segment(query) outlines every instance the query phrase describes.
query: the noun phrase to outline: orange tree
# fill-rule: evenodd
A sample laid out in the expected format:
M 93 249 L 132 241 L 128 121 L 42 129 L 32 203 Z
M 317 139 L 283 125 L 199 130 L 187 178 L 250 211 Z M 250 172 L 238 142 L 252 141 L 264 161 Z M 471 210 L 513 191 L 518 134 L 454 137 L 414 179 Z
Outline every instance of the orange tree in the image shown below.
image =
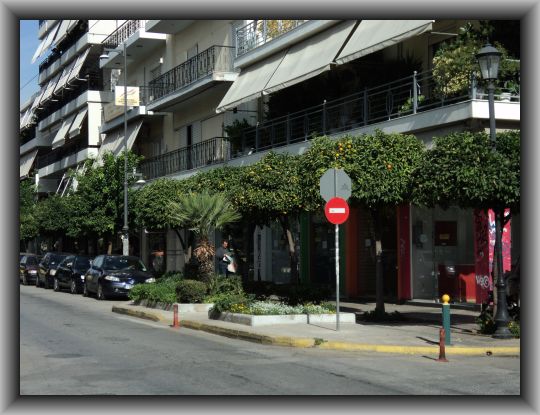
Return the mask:
M 424 149 L 423 144 L 414 136 L 394 133 L 390 134 L 377 130 L 371 135 L 347 136 L 337 140 L 332 140 L 326 137 L 316 139 L 309 150 L 302 157 L 301 164 L 304 202 L 311 210 L 325 203 L 319 194 L 319 179 L 328 168 L 340 168 L 345 170 L 351 178 L 352 184 L 351 202 L 366 209 L 370 214 L 372 226 L 370 230 L 374 244 L 376 263 L 376 311 L 379 315 L 384 313 L 382 254 L 382 225 L 390 209 L 395 211 L 399 204 L 410 202 L 413 187 L 412 174 L 419 165 Z

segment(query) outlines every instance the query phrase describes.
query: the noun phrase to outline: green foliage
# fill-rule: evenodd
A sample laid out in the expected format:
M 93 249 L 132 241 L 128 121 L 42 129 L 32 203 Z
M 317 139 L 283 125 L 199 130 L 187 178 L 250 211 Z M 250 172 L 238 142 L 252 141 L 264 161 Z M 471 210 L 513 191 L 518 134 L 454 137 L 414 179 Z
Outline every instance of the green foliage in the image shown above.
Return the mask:
M 242 281 L 240 276 L 226 276 L 215 274 L 210 276 L 207 282 L 208 293 L 207 302 L 213 302 L 208 299 L 214 296 L 225 293 L 238 294 L 242 294 L 243 290 Z
M 482 132 L 478 133 L 465 132 L 452 134 L 436 139 L 434 147 L 426 152 L 419 168 L 415 173 L 415 186 L 413 198 L 416 203 L 429 206 L 438 205 L 445 207 L 454 204 L 462 207 L 485 208 L 494 208 L 498 206 L 511 208 L 514 212 L 519 210 L 520 202 L 520 131 L 509 131 L 497 134 L 496 152 L 492 151 L 488 135 Z
M 424 149 L 423 144 L 414 136 L 394 133 L 388 134 L 377 129 L 373 135 L 347 136 L 339 140 L 332 140 L 326 137 L 317 138 L 313 143 L 311 148 L 302 157 L 303 182 L 307 186 L 305 198 L 307 206 L 321 206 L 323 201 L 319 194 L 319 179 L 328 168 L 340 168 L 345 170 L 351 178 L 352 184 L 352 200 L 368 208 L 378 208 L 382 206 L 396 206 L 409 200 L 413 185 L 412 174 L 420 163 Z
M 233 191 L 229 194 L 231 200 L 243 217 L 257 224 L 266 224 L 305 209 L 302 197 L 303 184 L 301 180 L 299 157 L 286 153 L 276 153 L 271 151 L 256 163 L 245 167 L 241 169 L 235 183 L 230 184 Z
M 450 43 L 444 43 L 437 51 L 433 60 L 433 76 L 437 85 L 436 94 L 441 97 L 450 97 L 456 95 L 466 94 L 470 83 L 471 75 L 474 72 L 479 83 L 483 83 L 475 54 L 485 45 L 488 33 L 492 30 L 486 23 L 477 28 L 469 22 L 466 26 L 462 27 L 457 37 Z M 517 81 L 519 77 L 519 62 L 511 60 L 506 48 L 496 41 L 494 46 L 502 53 L 499 78 L 502 82 L 512 80 Z
M 518 321 L 511 321 L 509 324 L 509 329 L 512 334 L 515 338 L 520 338 L 520 322 Z
M 207 291 L 207 287 L 205 283 L 201 281 L 185 279 L 178 282 L 176 286 L 176 298 L 178 303 L 201 303 L 205 297 Z
M 135 285 L 129 293 L 129 298 L 134 301 L 146 300 L 156 302 L 168 304 L 172 304 L 176 302 L 176 287 L 181 280 L 182 282 L 182 275 L 179 273 L 172 273 L 161 278 L 155 283 L 148 283 Z
M 248 307 L 253 301 L 253 297 L 244 293 L 223 293 L 214 297 L 213 306 L 211 310 L 211 314 L 219 313 L 231 310 L 234 305 L 237 309 L 243 307 Z
M 47 234 L 64 233 L 69 227 L 71 217 L 70 203 L 70 199 L 54 194 L 39 201 L 37 205 L 36 214 L 36 218 L 38 222 L 41 233 Z
M 242 132 L 251 126 L 245 118 L 240 121 L 235 119 L 232 124 L 224 127 L 224 129 L 227 134 L 227 139 L 231 144 L 232 148 L 231 149 L 232 153 L 234 154 L 241 149 L 242 139 Z
M 71 199 L 72 217 L 80 228 L 80 234 L 94 234 L 98 235 L 115 234 L 120 231 L 123 225 L 124 191 L 124 161 L 125 153 L 115 156 L 111 153 L 104 153 L 102 164 L 95 163 L 92 159 L 87 161 L 85 171 L 76 175 L 78 183 L 77 190 Z M 128 172 L 133 170 L 142 158 L 128 151 Z M 128 187 L 135 183 L 135 178 L 128 178 Z M 128 200 L 132 200 L 133 191 L 129 189 Z
M 274 293 L 277 295 L 286 303 L 293 306 L 306 303 L 310 303 L 319 304 L 328 299 L 332 293 L 331 287 L 327 285 L 309 284 L 281 284 L 275 286 Z
M 38 235 L 39 225 L 36 215 L 36 191 L 35 186 L 31 179 L 21 180 L 19 187 L 19 236 L 20 240 L 28 240 Z
M 183 184 L 182 181 L 162 178 L 154 181 L 149 184 L 144 186 L 136 193 L 132 199 L 130 210 L 134 216 L 135 223 L 140 227 L 150 229 L 163 229 L 168 226 L 172 228 L 180 227 L 182 225 L 171 220 L 170 201 L 178 201 Z

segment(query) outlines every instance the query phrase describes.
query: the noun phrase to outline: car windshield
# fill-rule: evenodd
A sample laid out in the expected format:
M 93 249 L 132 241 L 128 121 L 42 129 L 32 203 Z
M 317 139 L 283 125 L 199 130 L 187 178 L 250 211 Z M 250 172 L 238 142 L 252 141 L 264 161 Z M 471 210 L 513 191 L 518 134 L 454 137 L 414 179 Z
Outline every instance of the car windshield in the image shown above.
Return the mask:
M 26 261 L 26 265 L 38 265 L 38 261 L 36 257 L 30 256 L 28 256 Z
M 80 269 L 86 269 L 90 268 L 90 258 L 86 257 L 78 257 L 75 262 L 75 268 Z
M 110 257 L 106 259 L 103 268 L 107 270 L 117 270 L 130 269 L 142 271 L 146 271 L 146 268 L 142 262 L 142 261 L 136 258 L 122 257 Z

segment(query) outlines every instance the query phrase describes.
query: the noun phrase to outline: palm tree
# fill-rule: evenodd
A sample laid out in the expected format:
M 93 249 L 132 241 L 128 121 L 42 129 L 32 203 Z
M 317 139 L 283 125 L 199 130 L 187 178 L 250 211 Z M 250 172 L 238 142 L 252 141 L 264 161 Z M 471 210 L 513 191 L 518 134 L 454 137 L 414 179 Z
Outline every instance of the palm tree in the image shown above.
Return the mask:
M 211 194 L 207 192 L 201 193 L 192 193 L 181 196 L 178 202 L 169 202 L 170 220 L 183 225 L 195 233 L 197 240 L 197 246 L 193 252 L 195 258 L 199 264 L 199 277 L 204 280 L 214 271 L 213 261 L 215 252 L 214 244 L 210 241 L 210 232 L 214 229 L 222 230 L 228 224 L 238 221 L 242 217 L 222 193 Z

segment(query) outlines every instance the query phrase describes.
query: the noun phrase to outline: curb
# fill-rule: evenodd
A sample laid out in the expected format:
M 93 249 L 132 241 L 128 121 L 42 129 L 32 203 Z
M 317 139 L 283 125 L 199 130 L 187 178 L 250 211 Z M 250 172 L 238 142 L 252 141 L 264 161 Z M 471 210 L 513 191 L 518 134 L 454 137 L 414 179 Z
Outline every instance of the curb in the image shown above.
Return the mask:
M 317 348 L 326 350 L 357 351 L 414 355 L 439 354 L 439 346 L 409 346 L 368 344 L 333 341 L 327 341 L 323 339 L 307 338 L 299 338 L 283 336 L 268 336 L 241 330 L 226 328 L 189 320 L 181 320 L 180 325 L 186 328 L 203 331 L 221 336 L 254 342 L 261 344 L 302 348 Z M 470 347 L 448 346 L 444 349 L 447 355 L 461 355 L 478 356 L 482 355 L 493 356 L 520 356 L 520 347 L 506 347 L 502 346 L 484 347 Z M 125 307 L 113 306 L 111 311 L 117 313 L 159 322 L 165 322 L 164 317 L 157 313 L 130 309 Z

